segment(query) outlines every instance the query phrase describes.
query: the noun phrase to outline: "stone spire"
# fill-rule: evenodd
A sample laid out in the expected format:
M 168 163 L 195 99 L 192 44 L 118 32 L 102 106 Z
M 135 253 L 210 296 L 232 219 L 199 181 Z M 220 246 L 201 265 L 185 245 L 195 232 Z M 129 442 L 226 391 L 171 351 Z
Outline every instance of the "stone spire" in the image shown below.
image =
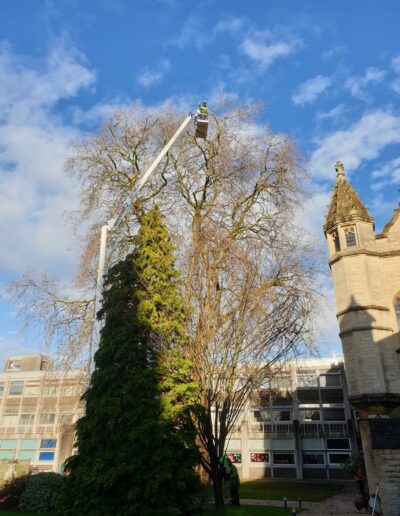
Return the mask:
M 360 220 L 373 223 L 374 222 L 367 209 L 362 202 L 350 183 L 346 179 L 344 172 L 344 165 L 339 161 L 336 162 L 335 168 L 337 175 L 336 185 L 335 185 L 329 206 L 324 227 L 324 231 L 326 232 L 339 223 Z

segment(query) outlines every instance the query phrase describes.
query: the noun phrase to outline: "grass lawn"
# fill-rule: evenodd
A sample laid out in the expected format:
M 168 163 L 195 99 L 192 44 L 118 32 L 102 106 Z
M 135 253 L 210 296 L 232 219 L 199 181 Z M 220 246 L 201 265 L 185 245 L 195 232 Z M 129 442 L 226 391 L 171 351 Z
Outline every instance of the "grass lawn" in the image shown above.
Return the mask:
M 319 482 L 305 482 L 285 481 L 273 480 L 269 481 L 263 480 L 257 480 L 253 481 L 243 481 L 240 488 L 240 498 L 245 499 L 262 499 L 281 500 L 285 497 L 289 500 L 297 501 L 299 497 L 305 501 L 317 501 L 325 499 L 336 494 L 340 493 L 343 488 L 343 484 Z
M 228 506 L 224 515 L 229 516 L 290 516 L 290 511 L 285 511 L 281 508 L 261 506 L 252 506 L 230 507 Z M 222 513 L 218 513 L 212 508 L 208 508 L 204 513 L 205 516 L 214 516 Z

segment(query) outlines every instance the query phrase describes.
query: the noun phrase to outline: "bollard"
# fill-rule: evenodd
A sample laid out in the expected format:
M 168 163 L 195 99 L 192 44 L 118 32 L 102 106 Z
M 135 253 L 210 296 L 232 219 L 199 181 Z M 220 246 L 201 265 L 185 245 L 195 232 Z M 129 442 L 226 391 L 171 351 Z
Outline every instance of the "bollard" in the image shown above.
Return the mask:
M 301 509 L 302 507 L 302 500 L 299 496 L 298 501 L 298 509 Z
M 288 498 L 284 497 L 283 502 L 283 506 L 284 510 L 287 510 L 288 508 L 287 499 Z
M 292 511 L 291 516 L 297 516 L 297 513 L 295 508 L 293 508 Z

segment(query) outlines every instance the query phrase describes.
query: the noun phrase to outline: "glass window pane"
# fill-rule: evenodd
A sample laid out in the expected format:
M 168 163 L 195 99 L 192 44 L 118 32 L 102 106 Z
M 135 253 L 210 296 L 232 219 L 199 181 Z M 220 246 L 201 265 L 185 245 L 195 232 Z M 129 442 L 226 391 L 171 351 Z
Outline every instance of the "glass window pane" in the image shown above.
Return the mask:
M 330 449 L 350 449 L 350 444 L 349 439 L 327 439 L 327 448 Z
M 226 455 L 231 461 L 233 463 L 240 463 L 242 462 L 241 457 L 241 453 L 239 452 L 230 452 L 226 453 Z
M 341 376 L 338 374 L 329 374 L 325 375 L 322 375 L 319 377 L 320 381 L 320 386 L 323 387 L 340 387 L 341 385 Z
M 324 465 L 325 463 L 324 456 L 325 455 L 321 454 L 304 453 L 303 456 L 303 464 L 306 465 Z
M 348 453 L 329 453 L 329 460 L 330 464 L 342 464 L 342 465 L 346 463 L 350 457 L 350 454 Z
M 18 412 L 14 413 L 16 414 L 4 414 L 2 421 L 2 426 L 7 427 L 12 427 L 17 425 L 18 423 Z
M 36 449 L 37 445 L 37 439 L 22 439 L 20 442 L 20 449 L 27 449 L 29 450 Z
M 40 415 L 40 424 L 53 424 L 55 420 L 55 414 L 53 413 L 45 413 Z
M 15 439 L 2 439 L 0 442 L 0 448 L 3 449 L 15 449 L 17 446 L 17 440 Z
M 40 448 L 56 448 L 56 444 L 57 440 L 55 439 L 42 439 L 40 444 Z
M 316 375 L 315 376 L 309 375 L 302 375 L 297 377 L 297 386 L 300 387 L 317 387 L 318 385 L 318 379 Z
M 9 459 L 13 459 L 14 457 L 14 451 L 0 451 L 0 460 Z
M 357 245 L 355 233 L 355 228 L 353 227 L 349 228 L 345 228 L 345 233 L 346 243 L 348 247 L 356 246 Z
M 53 452 L 40 452 L 39 455 L 39 461 L 53 461 L 54 459 L 55 453 Z
M 4 390 L 4 387 L 5 383 L 4 382 L 0 382 L 0 394 L 2 394 Z
M 269 461 L 269 454 L 267 453 L 252 453 L 251 452 L 250 457 L 251 462 L 261 463 L 260 462 L 264 463 L 268 463 Z
M 295 463 L 294 458 L 294 454 L 292 453 L 274 453 L 273 456 L 273 460 L 274 464 L 293 464 Z
M 20 450 L 17 458 L 21 460 L 27 460 L 34 461 L 36 453 L 36 451 L 34 450 Z
M 344 409 L 323 409 L 324 420 L 327 421 L 344 421 L 345 419 L 345 413 Z
M 273 414 L 273 420 L 276 421 L 290 421 L 291 419 L 291 413 L 292 412 L 283 410 L 284 411 L 274 411 Z
M 320 419 L 320 411 L 316 409 L 300 409 L 299 412 L 300 421 L 319 421 Z
M 12 395 L 22 395 L 23 391 L 24 382 L 22 381 L 12 381 L 10 385 L 9 394 Z
M 302 389 L 298 390 L 298 397 L 299 403 L 310 404 L 315 404 L 319 403 L 319 392 L 317 388 L 315 389 Z
M 24 394 L 26 396 L 38 396 L 40 391 L 40 385 L 36 383 L 29 383 L 29 381 L 25 387 Z
M 20 417 L 19 423 L 22 427 L 23 426 L 33 425 L 34 421 L 34 414 L 21 414 Z

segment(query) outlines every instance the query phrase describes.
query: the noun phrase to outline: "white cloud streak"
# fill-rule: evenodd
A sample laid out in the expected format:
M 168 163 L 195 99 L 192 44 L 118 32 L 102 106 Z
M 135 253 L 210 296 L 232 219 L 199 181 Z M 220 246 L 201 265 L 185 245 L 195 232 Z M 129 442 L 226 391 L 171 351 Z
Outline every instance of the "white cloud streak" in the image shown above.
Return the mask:
M 170 61 L 166 59 L 162 59 L 157 67 L 153 69 L 147 68 L 137 79 L 138 83 L 145 88 L 147 88 L 161 82 L 164 78 L 166 74 L 170 71 L 171 67 Z
M 190 15 L 185 22 L 178 38 L 171 43 L 179 48 L 184 48 L 192 44 L 194 44 L 198 49 L 202 49 L 206 45 L 210 44 L 220 35 L 225 33 L 232 34 L 239 33 L 242 29 L 246 20 L 241 17 L 232 17 L 224 18 L 217 22 L 213 27 L 209 27 L 207 20 L 205 17 L 198 15 Z
M 369 84 L 374 83 L 379 83 L 383 81 L 387 73 L 374 67 L 368 67 L 364 76 L 352 76 L 347 79 L 344 84 L 345 88 L 349 90 L 352 96 L 360 100 L 368 101 L 370 97 L 366 92 L 365 89 Z
M 377 158 L 382 150 L 387 146 L 393 144 L 400 143 L 400 118 L 387 111 L 378 110 L 373 112 L 366 114 L 357 122 L 346 129 L 336 131 L 323 138 L 319 143 L 318 149 L 314 151 L 311 157 L 309 165 L 312 174 L 316 177 L 331 179 L 334 177 L 334 163 L 338 160 L 343 162 L 347 171 L 356 170 L 363 161 L 368 161 Z
M 248 57 L 258 65 L 260 71 L 264 71 L 272 65 L 276 60 L 288 57 L 296 52 L 300 45 L 300 40 L 283 40 L 269 31 L 263 31 L 261 32 L 256 32 L 251 36 L 249 36 L 241 43 L 240 48 L 241 52 Z
M 317 76 L 306 81 L 300 84 L 293 95 L 292 100 L 295 105 L 299 105 L 301 106 L 305 104 L 313 101 L 332 84 L 332 78 L 327 76 L 317 75 Z

